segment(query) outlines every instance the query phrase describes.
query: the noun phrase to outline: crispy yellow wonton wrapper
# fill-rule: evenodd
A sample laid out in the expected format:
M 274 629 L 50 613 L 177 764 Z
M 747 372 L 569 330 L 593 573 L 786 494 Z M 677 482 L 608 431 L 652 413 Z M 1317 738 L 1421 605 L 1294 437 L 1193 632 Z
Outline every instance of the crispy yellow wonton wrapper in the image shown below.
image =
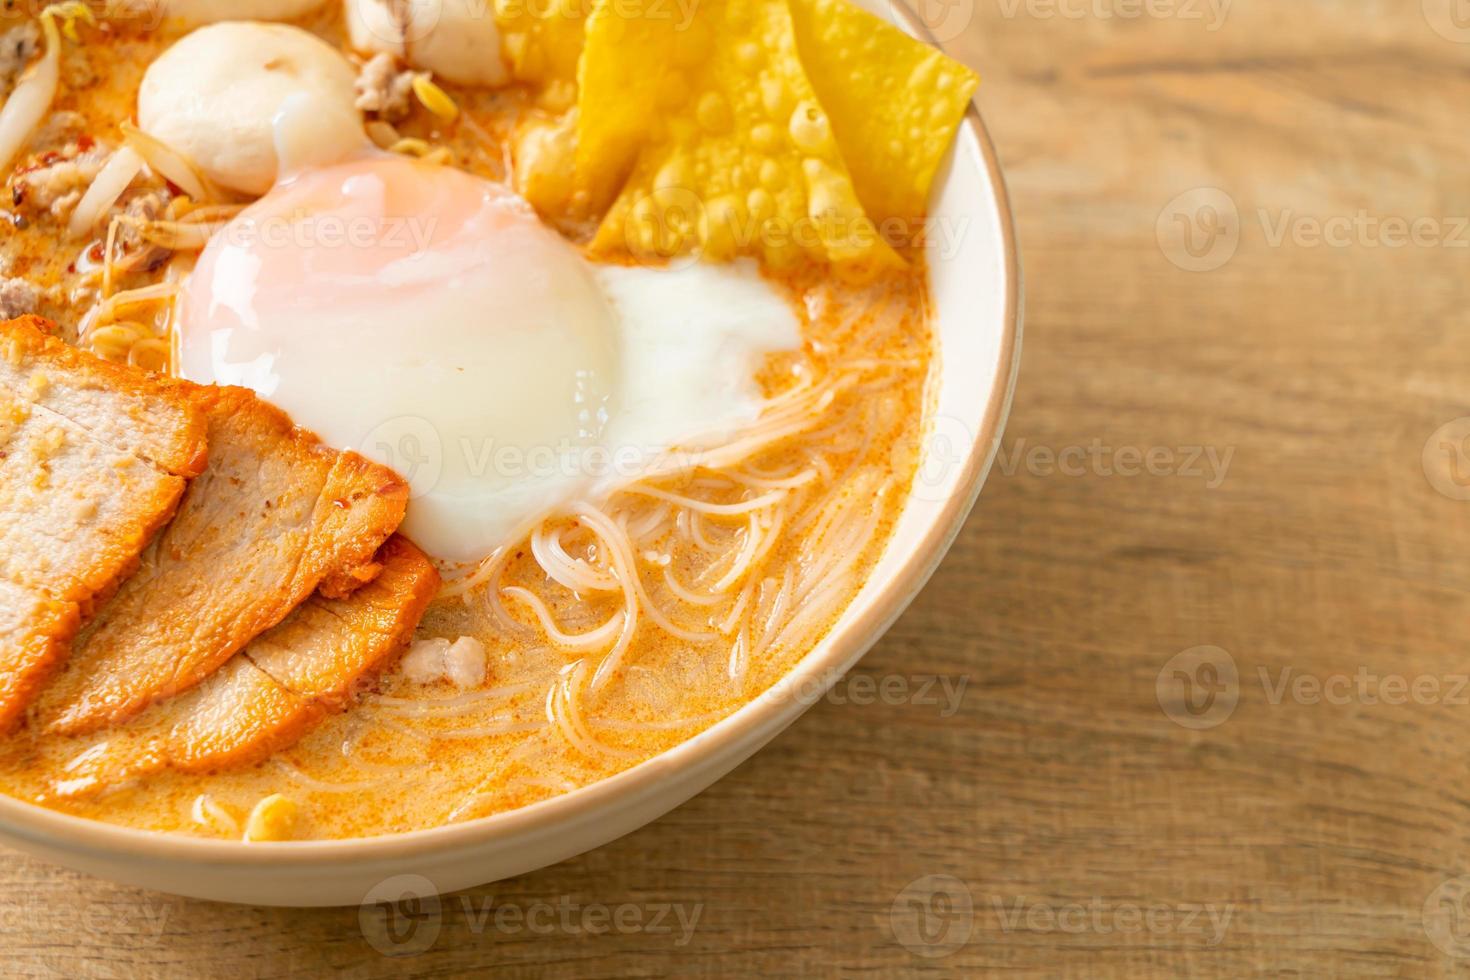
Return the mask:
M 591 201 L 598 202 L 628 174 L 592 242 L 593 253 L 661 257 L 698 253 L 715 262 L 752 254 L 776 269 L 794 265 L 803 255 L 849 268 L 896 266 L 902 262 L 880 236 L 861 206 L 826 115 L 799 61 L 788 0 L 701 0 L 695 17 L 681 29 L 673 17 L 627 16 L 626 5 L 610 0 L 599 5 L 587 22 L 586 45 L 580 68 L 576 173 Z
M 963 65 L 845 0 L 790 0 L 799 53 L 851 171 L 859 198 L 870 216 L 881 225 L 894 221 L 918 223 L 926 216 L 928 198 L 934 176 L 979 83 L 978 75 Z
M 979 80 L 967 68 L 843 0 L 539 0 L 495 0 L 514 76 L 540 90 L 539 106 L 564 115 L 529 117 L 516 137 L 517 187 L 545 215 L 576 220 L 604 216 L 591 247 L 603 255 L 625 252 L 641 257 L 702 253 L 716 261 L 747 253 L 781 268 L 804 256 L 852 268 L 880 268 L 900 262 L 887 241 L 905 247 L 918 243 L 931 182 Z

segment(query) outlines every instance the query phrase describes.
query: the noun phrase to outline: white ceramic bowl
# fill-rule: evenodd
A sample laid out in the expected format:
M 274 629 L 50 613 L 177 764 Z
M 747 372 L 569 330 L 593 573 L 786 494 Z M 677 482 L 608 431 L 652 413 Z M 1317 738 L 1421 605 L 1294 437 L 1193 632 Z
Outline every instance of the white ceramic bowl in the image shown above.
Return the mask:
M 252 845 L 136 831 L 72 817 L 0 796 L 0 842 L 46 859 L 109 879 L 191 897 L 266 905 L 313 906 L 357 904 L 387 879 L 427 883 L 442 893 L 528 872 L 605 844 L 654 820 L 710 786 L 792 723 L 874 644 L 930 577 L 972 507 L 999 445 L 1018 367 L 1021 326 L 1021 277 L 1006 195 L 993 148 L 977 110 L 972 106 L 938 182 L 930 256 L 941 363 L 933 436 L 926 440 L 920 477 L 889 545 L 865 586 L 831 633 L 800 662 L 783 684 L 684 744 L 612 778 L 526 808 L 436 829 L 370 839 Z M 900 14 L 914 34 L 924 33 Z

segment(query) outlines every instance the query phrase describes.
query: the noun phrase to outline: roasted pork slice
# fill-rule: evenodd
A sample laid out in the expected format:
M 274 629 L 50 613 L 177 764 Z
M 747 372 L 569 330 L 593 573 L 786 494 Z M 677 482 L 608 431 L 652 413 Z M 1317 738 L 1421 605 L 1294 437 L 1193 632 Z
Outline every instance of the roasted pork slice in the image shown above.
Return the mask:
M 0 734 L 14 727 L 46 679 L 65 658 L 78 623 L 136 566 L 140 552 L 173 514 L 189 479 L 203 467 L 206 455 L 204 414 L 182 386 L 97 359 L 48 335 L 45 321 L 29 317 L 0 324 L 0 583 L 0 620 L 16 625 L 0 637 Z
M 7 731 L 17 723 L 25 710 L 65 656 L 79 623 L 79 608 L 76 603 L 57 600 L 14 583 L 0 581 L 0 731 Z
M 318 594 L 306 601 L 279 625 L 259 637 L 191 692 L 151 708 L 130 724 L 95 736 L 92 744 L 80 749 L 57 793 L 70 796 L 89 793 L 167 768 L 190 772 L 209 772 L 252 765 L 295 743 L 326 715 L 347 709 L 363 685 L 406 646 L 440 582 L 431 562 L 407 540 L 395 535 L 381 550 L 381 574 L 347 598 L 331 599 Z
M 139 567 L 78 635 L 71 658 L 37 705 L 37 722 L 53 733 L 77 736 L 127 721 L 154 702 L 182 694 L 216 671 L 255 637 L 279 623 L 320 585 L 329 595 L 342 596 L 379 571 L 373 555 L 403 520 L 409 487 L 393 472 L 354 453 L 333 451 L 246 389 L 190 386 L 192 396 L 207 414 L 210 464 L 188 487 L 177 513 L 143 553 Z
M 186 480 L 161 470 L 145 459 L 100 442 L 66 418 L 30 403 L 0 387 L 0 578 L 73 602 L 86 603 L 107 590 L 130 569 L 155 532 L 169 520 L 185 488 Z
M 205 418 L 189 395 L 190 384 L 152 377 L 139 369 L 113 364 L 71 346 L 49 334 L 50 323 L 32 315 L 0 324 L 0 386 L 76 424 L 99 442 L 148 460 L 165 472 L 188 478 L 199 474 L 206 466 Z

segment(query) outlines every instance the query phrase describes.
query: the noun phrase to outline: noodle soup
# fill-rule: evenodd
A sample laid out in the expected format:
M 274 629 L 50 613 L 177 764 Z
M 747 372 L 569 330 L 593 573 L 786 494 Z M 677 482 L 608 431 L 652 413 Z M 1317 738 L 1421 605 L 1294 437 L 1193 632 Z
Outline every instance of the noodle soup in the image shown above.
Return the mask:
M 853 599 L 886 546 L 914 479 L 938 355 L 922 261 L 850 277 L 805 259 L 762 274 L 800 325 L 800 348 L 768 355 L 753 380 L 763 398 L 755 417 L 712 440 L 681 445 L 630 472 L 605 475 L 585 493 L 536 515 L 479 561 L 438 561 L 444 585 L 419 626 L 407 658 L 358 687 L 352 709 L 330 717 L 298 743 L 249 768 L 198 774 L 165 771 L 83 795 L 61 791 L 88 745 L 27 728 L 0 744 L 0 792 L 61 811 L 132 828 L 237 839 L 263 799 L 289 799 L 298 840 L 364 837 L 430 828 L 511 810 L 606 779 L 687 740 L 771 689 L 822 638 Z M 14 213 L 13 232 L 0 241 L 0 270 L 44 286 L 39 311 L 58 319 L 65 338 L 104 357 L 166 372 L 178 370 L 177 295 L 208 235 L 241 212 L 232 204 L 170 212 L 164 204 L 109 226 L 107 236 L 59 251 L 57 221 Z M 459 114 L 455 127 L 424 113 L 398 123 L 398 138 L 430 144 L 453 166 L 490 181 L 516 181 L 513 141 L 519 123 L 543 110 L 522 91 L 492 91 L 440 83 Z M 57 108 L 76 117 L 47 138 L 64 154 L 84 153 L 77 136 L 119 145 L 139 71 L 169 46 L 170 35 L 123 31 L 107 43 L 71 51 L 73 69 L 100 81 L 58 96 Z M 340 13 L 307 18 L 303 25 L 333 45 L 346 41 Z M 483 673 L 462 686 L 449 682 L 456 650 L 482 657 Z M 172 181 L 144 172 L 133 194 L 178 198 Z M 594 229 L 572 216 L 552 219 L 563 235 L 585 247 Z M 439 676 L 419 677 L 413 663 L 449 664 Z

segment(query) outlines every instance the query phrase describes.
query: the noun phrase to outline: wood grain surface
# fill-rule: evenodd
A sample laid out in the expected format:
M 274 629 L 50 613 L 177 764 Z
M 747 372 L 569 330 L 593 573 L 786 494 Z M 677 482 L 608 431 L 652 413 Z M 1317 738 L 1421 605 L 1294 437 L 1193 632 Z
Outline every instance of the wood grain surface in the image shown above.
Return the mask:
M 353 909 L 302 911 L 210 905 L 114 886 L 7 853 L 0 867 L 1 974 L 69 977 L 505 976 L 510 977 L 1023 975 L 1028 976 L 1443 976 L 1470 972 L 1470 598 L 1470 341 L 1470 7 L 1457 0 L 1003 0 L 928 0 L 954 52 L 985 74 L 981 102 L 1011 183 L 1027 275 L 1028 309 L 1022 378 L 1002 457 L 952 555 L 858 673 L 888 685 L 886 697 L 850 683 L 732 776 L 663 820 L 608 847 L 541 872 L 443 899 L 438 915 L 402 924 L 419 956 L 383 956 L 386 923 Z

